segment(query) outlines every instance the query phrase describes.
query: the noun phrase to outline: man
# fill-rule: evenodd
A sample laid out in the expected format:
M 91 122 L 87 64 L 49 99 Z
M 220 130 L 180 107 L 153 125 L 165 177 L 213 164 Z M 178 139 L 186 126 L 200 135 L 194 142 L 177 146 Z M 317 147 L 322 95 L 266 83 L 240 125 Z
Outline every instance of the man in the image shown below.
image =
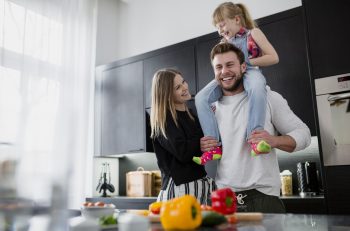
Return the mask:
M 248 143 L 246 139 L 246 131 L 248 115 L 248 99 L 243 84 L 244 73 L 246 69 L 246 64 L 244 61 L 244 55 L 240 49 L 229 43 L 219 43 L 211 50 L 211 59 L 216 79 L 221 87 L 223 92 L 223 97 L 216 104 L 216 109 L 215 114 L 218 124 L 222 141 L 223 151 L 222 159 L 218 163 L 216 181 L 218 188 L 228 187 L 237 193 L 238 207 L 238 211 L 274 213 L 282 213 L 286 211 L 282 202 L 279 198 L 281 183 L 279 173 L 279 168 L 275 150 L 276 148 L 289 152 L 297 151 L 305 148 L 310 144 L 311 138 L 309 129 L 290 109 L 285 99 L 277 93 L 272 91 L 267 87 L 267 110 L 264 130 L 255 131 L 249 138 Z M 267 154 L 261 154 L 254 156 L 250 156 L 250 143 L 257 143 L 261 140 L 264 140 L 270 144 L 272 148 L 271 152 Z M 204 136 L 201 140 L 201 147 L 202 151 L 206 151 L 217 145 L 217 141 L 213 138 Z

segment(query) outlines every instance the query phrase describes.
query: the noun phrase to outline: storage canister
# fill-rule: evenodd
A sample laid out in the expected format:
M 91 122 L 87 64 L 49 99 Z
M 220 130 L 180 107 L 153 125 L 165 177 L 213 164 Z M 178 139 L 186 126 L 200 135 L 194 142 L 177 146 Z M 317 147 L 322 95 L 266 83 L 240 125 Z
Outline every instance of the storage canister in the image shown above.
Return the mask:
M 285 170 L 281 172 L 280 175 L 282 185 L 281 186 L 282 195 L 285 196 L 289 196 L 293 195 L 292 184 L 292 172 L 289 171 L 289 170 Z

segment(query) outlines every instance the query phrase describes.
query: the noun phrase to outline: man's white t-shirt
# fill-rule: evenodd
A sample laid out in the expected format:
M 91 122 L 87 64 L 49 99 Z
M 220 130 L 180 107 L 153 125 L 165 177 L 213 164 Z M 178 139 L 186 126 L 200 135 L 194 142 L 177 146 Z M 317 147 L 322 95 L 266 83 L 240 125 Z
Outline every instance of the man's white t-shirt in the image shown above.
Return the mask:
M 222 158 L 218 163 L 216 182 L 219 188 L 226 187 L 230 187 L 236 192 L 252 189 L 255 189 L 267 195 L 279 196 L 281 184 L 277 157 L 274 149 L 268 154 L 264 154 L 253 157 L 250 154 L 250 146 L 245 139 L 248 120 L 248 98 L 246 92 L 244 91 L 233 96 L 223 96 L 221 100 L 216 103 L 216 110 L 215 114 L 217 119 L 222 142 L 223 152 Z M 272 91 L 267 87 L 267 105 L 265 125 L 264 129 L 272 135 L 282 134 L 291 136 L 296 142 L 296 147 L 294 151 L 302 150 L 310 144 L 311 138 L 309 128 L 292 112 L 284 98 L 276 92 Z

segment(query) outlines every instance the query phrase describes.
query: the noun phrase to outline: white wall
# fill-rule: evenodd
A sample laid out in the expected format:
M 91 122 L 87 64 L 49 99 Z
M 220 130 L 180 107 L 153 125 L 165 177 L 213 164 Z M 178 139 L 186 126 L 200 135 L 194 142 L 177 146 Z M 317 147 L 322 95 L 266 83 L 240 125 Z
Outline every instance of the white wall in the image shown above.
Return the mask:
M 96 65 L 104 64 L 113 61 L 144 53 L 150 51 L 210 33 L 216 31 L 211 22 L 211 15 L 213 11 L 224 0 L 99 0 L 99 9 L 97 39 Z M 248 8 L 253 18 L 255 19 L 300 6 L 302 0 L 241 0 Z
M 105 64 L 115 60 L 120 59 L 118 56 L 119 53 L 118 48 L 119 50 L 118 39 L 119 35 L 118 26 L 119 19 L 118 18 L 118 4 L 119 0 L 98 0 L 98 8 L 97 25 L 96 48 L 96 65 Z

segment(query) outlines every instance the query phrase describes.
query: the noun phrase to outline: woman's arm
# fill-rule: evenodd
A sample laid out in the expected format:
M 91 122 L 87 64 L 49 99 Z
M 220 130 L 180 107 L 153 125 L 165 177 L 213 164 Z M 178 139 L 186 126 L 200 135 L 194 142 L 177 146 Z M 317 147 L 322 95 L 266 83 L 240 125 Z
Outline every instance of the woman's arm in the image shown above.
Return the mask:
M 185 134 L 185 133 L 181 126 L 177 127 L 171 117 L 170 115 L 167 119 L 167 123 L 166 130 L 167 138 L 161 136 L 157 137 L 158 140 L 161 146 L 165 149 L 181 162 L 191 162 L 194 155 L 195 156 L 201 156 L 200 149 L 200 145 L 201 131 L 194 131 L 190 134 Z
M 251 34 L 254 40 L 261 50 L 262 52 L 262 56 L 256 58 L 250 59 L 250 61 L 251 65 L 256 66 L 261 66 L 261 67 L 265 66 L 269 66 L 275 64 L 279 62 L 279 58 L 277 52 L 260 29 L 256 28 L 255 28 L 251 30 Z

